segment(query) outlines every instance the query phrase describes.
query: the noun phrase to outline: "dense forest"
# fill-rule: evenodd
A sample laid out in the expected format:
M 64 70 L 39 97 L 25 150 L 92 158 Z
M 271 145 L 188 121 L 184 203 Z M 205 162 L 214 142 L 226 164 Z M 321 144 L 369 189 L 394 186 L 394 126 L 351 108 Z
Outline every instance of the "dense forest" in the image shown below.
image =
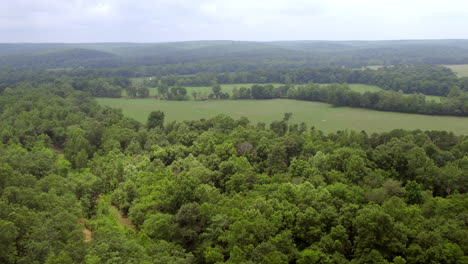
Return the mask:
M 193 41 L 169 43 L 99 43 L 77 44 L 45 43 L 41 44 L 25 43 L 0 44 L 0 65 L 12 67 L 19 69 L 80 69 L 86 71 L 86 69 L 105 68 L 104 72 L 112 72 L 127 76 L 144 75 L 192 74 L 200 72 L 223 72 L 246 71 L 265 68 L 276 69 L 329 66 L 342 67 L 360 67 L 372 65 L 457 64 L 468 64 L 468 40 L 408 40 L 406 41 L 289 41 L 267 42 L 229 41 Z
M 221 115 L 194 121 L 168 122 L 163 111 L 152 111 L 144 124 L 124 116 L 120 110 L 99 106 L 94 97 L 114 97 L 145 98 L 150 96 L 150 88 L 156 88 L 160 100 L 188 100 L 187 86 L 211 86 L 210 100 L 242 99 L 259 100 L 278 98 L 325 102 L 337 107 L 346 106 L 409 113 L 468 116 L 468 77 L 458 78 L 450 69 L 436 65 L 468 63 L 468 40 L 422 40 L 417 41 L 290 41 L 270 42 L 202 41 L 172 43 L 0 44 L 0 263 L 30 264 L 171 263 L 297 263 L 378 264 L 468 263 L 468 134 L 458 135 L 444 131 L 396 130 L 374 134 L 345 130 L 327 134 L 303 123 L 294 122 L 294 115 L 287 111 L 272 123 L 252 123 L 245 117 L 237 119 Z M 346 84 L 368 84 L 380 87 L 383 91 L 357 93 Z M 222 90 L 221 84 L 240 84 L 231 94 Z M 443 96 L 439 102 L 426 99 L 425 95 Z M 149 77 L 136 84 L 131 77 Z
M 468 232 L 466 215 L 468 204 L 468 137 L 443 131 L 406 131 L 400 130 L 370 135 L 365 132 L 343 131 L 327 134 L 302 124 L 295 124 L 293 115 L 286 113 L 271 124 L 251 123 L 247 118 L 233 119 L 224 115 L 196 121 L 166 122 L 164 112 L 151 112 L 145 125 L 125 117 L 119 110 L 99 106 L 88 91 L 76 87 L 89 87 L 88 83 L 46 75 L 34 81 L 3 83 L 0 98 L 0 263 L 298 263 L 415 263 L 468 263 Z M 98 80 L 87 80 L 94 86 L 120 90 L 129 83 L 124 79 L 109 80 L 102 83 Z M 317 84 L 288 91 L 297 95 L 302 89 L 320 89 Z

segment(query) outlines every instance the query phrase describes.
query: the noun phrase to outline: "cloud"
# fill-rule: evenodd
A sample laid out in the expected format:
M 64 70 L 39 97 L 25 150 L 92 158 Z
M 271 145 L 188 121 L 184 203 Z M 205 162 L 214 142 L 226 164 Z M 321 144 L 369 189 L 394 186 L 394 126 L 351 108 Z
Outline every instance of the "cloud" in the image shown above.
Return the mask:
M 260 40 L 312 39 L 397 39 L 420 38 L 468 38 L 465 27 L 468 23 L 468 3 L 463 0 L 411 0 L 353 0 L 256 0 L 116 0 L 7 0 L 6 8 L 0 8 L 0 42 L 92 42 L 115 41 L 152 42 L 211 39 Z

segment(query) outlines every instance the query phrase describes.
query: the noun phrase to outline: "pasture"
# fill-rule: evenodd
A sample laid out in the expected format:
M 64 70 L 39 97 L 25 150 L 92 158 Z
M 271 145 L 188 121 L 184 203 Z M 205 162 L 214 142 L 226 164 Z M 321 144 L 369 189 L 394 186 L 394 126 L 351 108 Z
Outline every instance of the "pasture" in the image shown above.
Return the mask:
M 293 112 L 293 123 L 305 122 L 309 127 L 313 126 L 326 132 L 332 132 L 345 129 L 359 131 L 364 130 L 368 132 L 381 132 L 399 128 L 411 130 L 417 129 L 426 130 L 442 130 L 451 131 L 457 134 L 468 135 L 468 117 L 432 116 L 378 111 L 365 109 L 342 107 L 336 107 L 323 103 L 283 99 L 263 100 L 221 100 L 199 101 L 168 101 L 152 99 L 102 98 L 96 98 L 100 104 L 116 108 L 121 108 L 124 114 L 141 122 L 145 122 L 149 113 L 155 110 L 165 111 L 167 121 L 197 120 L 203 118 L 209 118 L 219 114 L 224 114 L 236 118 L 244 116 L 253 122 L 263 122 L 268 124 L 273 121 L 282 119 L 284 112 Z
M 196 94 L 197 98 L 207 98 L 210 93 L 212 93 L 212 86 L 201 86 L 197 87 L 191 86 L 186 86 L 187 94 L 189 100 L 194 100 L 194 91 Z M 383 90 L 380 87 L 372 85 L 360 84 L 348 84 L 351 90 L 362 93 L 369 92 L 378 92 Z M 227 93 L 231 95 L 234 88 L 238 89 L 242 87 L 250 88 L 250 87 L 255 84 L 251 83 L 245 84 L 221 84 L 222 90 L 220 91 Z M 158 94 L 157 88 L 153 87 L 149 87 L 150 96 L 153 97 L 157 96 Z M 426 95 L 427 100 L 433 100 L 436 102 L 440 102 L 441 97 L 437 96 Z M 133 81 L 134 84 L 139 82 L 143 82 L 141 78 L 135 78 Z M 281 86 L 285 84 L 274 83 L 270 83 L 275 87 Z M 124 89 L 121 96 L 126 97 L 126 92 Z M 266 85 L 265 83 L 260 85 Z
M 458 77 L 468 77 L 468 64 L 464 64 L 460 65 L 444 65 L 449 68 L 454 72 L 456 73 Z
M 378 92 L 383 90 L 380 87 L 372 85 L 360 84 L 348 84 L 351 90 L 362 93 L 369 92 Z
M 209 94 L 212 93 L 212 87 L 210 86 L 183 86 L 187 89 L 187 94 L 190 100 L 193 100 L 193 92 L 196 92 L 198 98 L 204 98 L 208 97 Z M 231 95 L 234 88 L 238 89 L 242 87 L 250 88 L 250 87 L 255 84 L 251 83 L 246 83 L 248 84 L 222 84 L 221 86 L 222 90 L 220 91 L 227 93 Z M 157 88 L 152 87 L 148 87 L 150 92 L 150 96 L 157 96 L 158 94 Z M 280 84 L 272 83 L 273 87 L 277 87 L 285 84 Z M 126 94 L 125 89 L 122 93 L 122 96 L 126 96 Z M 139 78 L 138 80 L 133 80 L 133 83 L 138 83 Z M 262 84 L 260 85 L 264 85 L 266 84 Z
M 208 97 L 209 94 L 212 93 L 212 86 L 183 86 L 187 89 L 187 94 L 192 101 L 193 99 L 193 92 L 196 92 L 199 98 Z M 361 93 L 368 92 L 377 92 L 383 89 L 376 86 L 363 84 L 349 84 L 350 89 Z M 244 84 L 221 84 L 222 91 L 231 95 L 234 88 L 238 89 L 242 87 L 250 88 L 255 83 L 248 83 Z M 148 87 L 150 92 L 150 96 L 157 96 L 158 94 L 157 88 L 153 87 Z M 131 81 L 135 84 L 142 83 L 142 80 L 138 77 Z M 284 85 L 285 84 L 273 83 L 269 83 L 275 87 Z M 122 92 L 122 96 L 126 97 L 126 92 L 124 89 Z M 266 84 L 260 84 L 263 85 L 268 85 Z

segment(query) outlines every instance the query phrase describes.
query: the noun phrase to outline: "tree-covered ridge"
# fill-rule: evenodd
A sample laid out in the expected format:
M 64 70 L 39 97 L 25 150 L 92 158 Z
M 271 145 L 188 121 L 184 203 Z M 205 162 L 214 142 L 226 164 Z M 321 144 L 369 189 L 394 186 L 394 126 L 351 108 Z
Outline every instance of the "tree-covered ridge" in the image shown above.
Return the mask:
M 22 84 L 4 91 L 0 97 L 0 227 L 0 262 L 7 263 L 433 263 L 466 263 L 468 230 L 466 224 L 468 161 L 468 138 L 441 131 L 409 131 L 395 130 L 389 133 L 371 134 L 341 131 L 327 135 L 304 125 L 290 125 L 291 115 L 271 124 L 252 124 L 245 118 L 234 120 L 226 115 L 204 120 L 166 123 L 162 112 L 151 113 L 146 125 L 125 118 L 119 111 L 98 106 L 92 98 L 62 81 L 45 84 Z M 135 230 L 119 224 L 109 204 L 117 206 L 136 226 Z M 83 233 L 84 224 L 92 233 L 92 239 L 86 243 Z
M 360 67 L 372 65 L 447 64 L 468 64 L 468 40 L 426 40 L 412 41 L 289 41 L 267 42 L 237 41 L 194 41 L 167 43 L 18 43 L 0 43 L 0 65 L 13 67 L 20 69 L 93 68 L 122 68 L 128 71 L 138 72 L 145 68 L 150 71 L 156 69 L 170 71 L 175 68 L 190 74 L 202 71 L 215 72 L 242 71 L 265 68 L 288 68 L 330 66 Z

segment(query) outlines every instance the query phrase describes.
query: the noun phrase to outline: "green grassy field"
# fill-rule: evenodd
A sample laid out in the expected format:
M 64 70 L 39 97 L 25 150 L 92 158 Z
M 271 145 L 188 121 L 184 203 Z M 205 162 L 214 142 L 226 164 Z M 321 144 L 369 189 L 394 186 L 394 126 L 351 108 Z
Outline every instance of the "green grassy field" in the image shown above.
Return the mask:
M 369 92 L 378 92 L 383 90 L 383 89 L 377 86 L 372 85 L 360 84 L 349 84 L 351 90 L 362 93 Z M 440 102 L 442 97 L 438 96 L 429 95 L 425 95 L 427 101 L 428 100 L 432 100 L 438 103 L 439 102 Z
M 459 65 L 442 65 L 449 68 L 454 72 L 456 73 L 458 77 L 468 77 L 468 64 L 463 64 Z M 385 67 L 381 65 L 374 65 L 376 66 L 372 66 L 362 67 L 371 69 L 376 70 L 380 68 Z
M 368 68 L 373 70 L 377 70 L 384 67 L 384 65 L 373 65 L 369 66 L 365 66 L 361 68 L 364 69 Z
M 441 102 L 441 98 L 444 98 L 440 96 L 426 95 L 425 94 L 426 100 L 427 101 L 432 100 L 436 102 L 437 103 Z
M 212 86 L 198 86 L 196 87 L 186 86 L 187 92 L 191 100 L 192 98 L 193 100 L 192 93 L 196 91 L 199 97 L 207 97 L 212 91 Z M 362 92 L 360 93 L 369 92 L 377 92 L 383 89 L 376 86 L 363 84 L 349 84 L 349 86 L 353 91 Z M 234 88 L 238 89 L 242 87 L 250 88 L 250 87 L 255 84 L 251 83 L 245 84 L 221 84 L 222 92 L 226 92 L 231 95 Z M 156 88 L 152 87 L 148 87 L 150 91 L 150 96 L 156 96 L 158 93 Z M 275 87 L 281 86 L 285 84 L 274 83 L 270 83 Z M 143 81 L 139 78 L 132 81 L 136 84 Z M 122 93 L 122 96 L 126 96 L 126 92 L 125 89 Z
M 385 112 L 363 109 L 342 107 L 336 108 L 324 103 L 280 99 L 268 100 L 232 100 L 190 101 L 167 101 L 151 99 L 127 99 L 97 98 L 100 104 L 122 109 L 124 114 L 141 122 L 145 122 L 149 113 L 154 110 L 160 110 L 165 112 L 167 121 L 195 120 L 212 117 L 218 114 L 225 114 L 237 118 L 244 116 L 248 117 L 252 122 L 262 122 L 269 123 L 275 120 L 280 120 L 285 112 L 293 113 L 293 122 L 298 123 L 303 122 L 326 132 L 332 132 L 345 129 L 358 131 L 377 132 L 388 131 L 399 128 L 405 129 L 438 130 L 445 130 L 460 134 L 468 135 L 468 118 L 462 117 L 434 116 Z
M 383 90 L 380 87 L 372 85 L 360 84 L 349 84 L 350 89 L 354 91 L 362 93 L 369 92 L 378 92 Z
M 212 93 L 212 87 L 210 86 L 204 86 L 200 87 L 186 87 L 187 91 L 187 93 L 193 100 L 192 95 L 193 91 L 197 92 L 198 96 L 199 97 L 204 98 L 208 97 L 209 94 Z M 221 91 L 228 94 L 232 95 L 232 92 L 234 88 L 238 89 L 242 87 L 250 88 L 250 87 L 255 84 L 249 83 L 247 84 L 222 84 L 221 87 Z M 280 86 L 285 84 L 271 83 L 274 87 Z
M 377 92 L 381 90 L 383 90 L 382 89 L 376 86 L 363 84 L 349 84 L 349 86 L 351 90 L 363 93 L 366 92 Z M 222 89 L 222 92 L 226 92 L 230 94 L 232 94 L 233 89 L 236 88 L 238 89 L 242 87 L 250 88 L 250 87 L 255 84 L 252 83 L 248 83 L 250 84 L 225 84 L 221 85 Z M 190 94 L 194 91 L 197 91 L 198 93 L 207 94 L 207 95 L 211 93 L 212 91 L 212 87 L 211 86 L 207 87 L 186 87 L 189 95 Z M 274 87 L 278 87 L 284 85 L 284 84 L 275 83 L 271 83 Z M 266 84 L 261 84 L 264 85 Z
M 201 87 L 185 87 L 187 90 L 187 94 L 190 100 L 194 99 L 192 95 L 195 91 L 198 98 L 207 98 L 212 91 L 212 86 L 203 86 Z M 362 93 L 369 92 L 377 92 L 382 90 L 380 87 L 372 85 L 360 84 L 349 84 L 350 89 L 354 91 Z M 249 88 L 255 84 L 250 83 L 248 84 L 225 84 L 221 85 L 222 89 L 222 92 L 226 92 L 231 95 L 234 88 L 238 88 L 244 87 Z M 426 95 L 427 100 L 433 100 L 440 103 L 440 96 L 434 96 Z M 157 88 L 149 87 L 150 96 L 154 96 L 158 95 Z M 278 83 L 272 83 L 273 86 L 276 87 L 283 85 Z M 124 89 L 122 92 L 122 96 L 126 97 L 126 92 Z M 140 81 L 140 78 L 134 78 L 137 80 L 133 80 L 134 83 Z
M 468 64 L 465 64 L 461 65 L 444 65 L 447 67 L 451 69 L 452 69 L 452 71 L 456 73 L 458 77 L 468 77 Z
M 204 98 L 208 97 L 209 94 L 212 93 L 212 87 L 210 86 L 199 86 L 195 87 L 189 86 L 184 86 L 190 99 L 193 99 L 192 92 L 197 92 L 199 98 Z M 223 84 L 221 85 L 222 89 L 221 92 L 226 92 L 231 95 L 234 88 L 239 88 L 243 87 L 250 88 L 250 87 L 255 84 L 250 83 L 248 84 Z M 157 89 L 158 88 L 148 87 L 150 91 L 150 96 L 155 96 L 158 94 Z M 273 86 L 276 87 L 283 85 L 283 84 L 272 83 Z M 137 83 L 141 80 L 134 78 L 137 80 L 133 80 L 133 83 Z M 122 93 L 122 96 L 126 96 L 126 92 L 125 89 Z

